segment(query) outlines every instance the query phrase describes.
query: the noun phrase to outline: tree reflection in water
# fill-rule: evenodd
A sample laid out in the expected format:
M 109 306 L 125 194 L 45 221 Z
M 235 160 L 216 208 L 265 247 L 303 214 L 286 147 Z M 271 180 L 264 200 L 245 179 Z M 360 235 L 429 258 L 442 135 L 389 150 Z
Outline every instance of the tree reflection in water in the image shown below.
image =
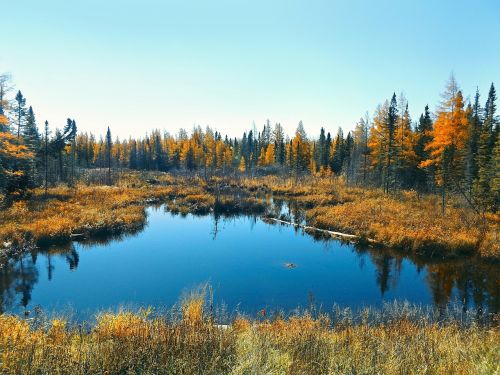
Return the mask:
M 473 308 L 483 313 L 500 311 L 499 299 L 500 291 L 498 280 L 499 266 L 474 257 L 439 261 L 433 259 L 426 259 L 392 250 L 350 246 L 351 251 L 355 252 L 358 259 L 358 266 L 361 270 L 368 262 L 375 266 L 374 278 L 382 297 L 397 287 L 401 274 L 403 261 L 410 261 L 416 266 L 417 272 L 425 272 L 427 284 L 435 307 L 444 310 L 451 302 L 460 304 L 464 311 Z M 20 257 L 7 261 L 0 269 L 0 313 L 22 309 L 26 310 L 31 300 L 32 292 L 40 277 L 39 272 L 45 271 L 49 281 L 58 276 L 53 261 L 53 257 L 62 257 L 71 271 L 77 270 L 79 263 L 79 255 L 73 242 L 68 242 L 26 253 Z M 286 202 L 275 200 L 272 206 L 275 216 L 288 215 L 292 222 L 301 223 L 305 218 L 304 213 L 295 202 Z M 118 235 L 101 235 L 80 243 L 83 248 L 97 244 L 105 245 L 113 241 L 121 241 L 134 233 Z M 237 215 L 216 213 L 212 217 L 214 222 L 211 231 L 214 240 L 220 230 L 221 221 L 236 220 Z M 315 241 L 331 241 L 322 234 L 312 232 L 304 235 L 312 235 Z M 40 257 L 45 258 L 46 267 L 36 267 Z M 255 223 L 258 216 L 254 216 Z

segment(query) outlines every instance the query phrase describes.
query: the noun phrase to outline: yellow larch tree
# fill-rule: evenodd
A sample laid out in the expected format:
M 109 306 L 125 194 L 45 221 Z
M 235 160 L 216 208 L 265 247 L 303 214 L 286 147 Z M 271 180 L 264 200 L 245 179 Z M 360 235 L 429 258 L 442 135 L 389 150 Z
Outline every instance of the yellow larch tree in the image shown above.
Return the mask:
M 10 194 L 18 192 L 18 187 L 24 185 L 19 183 L 22 179 L 26 177 L 27 170 L 23 167 L 28 160 L 34 157 L 33 153 L 29 150 L 27 146 L 23 144 L 22 137 L 21 139 L 13 135 L 9 130 L 9 122 L 0 106 L 0 188 L 5 188 L 6 192 Z
M 238 169 L 241 173 L 244 173 L 246 170 L 246 164 L 244 156 L 243 155 L 240 159 L 240 161 Z
M 431 133 L 432 137 L 431 142 L 427 145 L 426 150 L 430 151 L 430 159 L 424 161 L 419 165 L 424 168 L 433 165 L 436 167 L 436 182 L 442 189 L 442 211 L 445 212 L 446 198 L 446 193 L 452 184 L 456 187 L 458 178 L 463 174 L 464 159 L 468 134 L 468 125 L 467 114 L 464 108 L 464 102 L 462 94 L 453 76 L 452 76 L 447 86 L 446 92 L 443 96 L 444 99 L 437 113 L 437 118 Z
M 275 145 L 274 143 L 270 143 L 267 148 L 265 156 L 265 164 L 268 165 L 273 165 L 275 162 Z
M 261 147 L 261 148 L 258 160 L 258 166 L 260 166 L 262 167 L 266 165 L 266 152 L 264 147 Z

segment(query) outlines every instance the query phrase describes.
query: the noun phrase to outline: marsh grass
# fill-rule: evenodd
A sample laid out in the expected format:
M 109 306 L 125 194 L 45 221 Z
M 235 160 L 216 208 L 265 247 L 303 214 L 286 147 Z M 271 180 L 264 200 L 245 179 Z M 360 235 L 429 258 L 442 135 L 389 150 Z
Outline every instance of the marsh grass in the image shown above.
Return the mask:
M 200 201 L 212 204 L 213 198 L 204 192 L 202 187 L 181 185 L 172 186 L 170 179 L 166 178 L 165 184 L 150 186 L 144 183 L 137 182 L 137 177 L 132 174 L 127 184 L 123 181 L 116 186 L 94 186 L 78 185 L 72 188 L 60 186 L 49 189 L 47 196 L 41 188 L 33 190 L 29 199 L 14 202 L 0 211 L 0 241 L 20 245 L 30 242 L 40 245 L 67 240 L 75 235 L 88 236 L 102 234 L 114 234 L 136 230 L 143 226 L 146 220 L 145 205 L 157 202 L 161 202 L 178 197 L 188 202 Z
M 477 254 L 482 257 L 498 259 L 500 255 L 500 216 L 492 212 L 480 217 L 456 199 L 451 199 L 445 216 L 441 214 L 437 195 L 420 196 L 413 191 L 403 191 L 388 195 L 379 190 L 346 186 L 342 179 L 312 177 L 306 181 L 273 176 L 249 178 L 229 178 L 215 177 L 209 178 L 178 176 L 162 173 L 145 173 L 123 172 L 114 186 L 101 186 L 81 184 L 71 188 L 62 186 L 51 188 L 47 197 L 42 189 L 32 190 L 30 198 L 3 207 L 0 211 L 0 252 L 3 243 L 21 246 L 30 243 L 41 245 L 58 241 L 67 241 L 74 235 L 116 234 L 140 229 L 145 223 L 145 205 L 155 203 L 165 203 L 171 212 L 202 214 L 213 212 L 217 214 L 263 214 L 269 207 L 269 197 L 291 200 L 304 211 L 307 224 L 315 227 L 358 235 L 361 239 L 370 238 L 385 246 L 424 256 L 444 257 Z
M 442 257 L 469 254 L 478 254 L 483 257 L 496 258 L 500 257 L 500 215 L 493 213 L 488 213 L 483 216 L 479 216 L 456 197 L 452 198 L 444 216 L 442 215 L 438 197 L 434 195 L 419 196 L 415 191 L 399 191 L 389 195 L 378 189 L 359 188 L 354 186 L 347 186 L 341 178 L 313 178 L 305 180 L 284 179 L 270 176 L 261 178 L 242 180 L 242 186 L 247 189 L 269 192 L 278 197 L 291 198 L 305 210 L 307 224 L 315 227 L 358 235 L 362 238 L 371 238 L 385 246 L 423 255 Z
M 369 374 L 373 373 L 396 374 L 495 374 L 500 370 L 500 335 L 496 320 L 480 320 L 477 315 L 456 310 L 437 311 L 401 303 L 387 304 L 381 310 L 365 309 L 355 313 L 348 309 L 336 308 L 328 314 L 313 310 L 298 312 L 285 318 L 282 314 L 256 319 L 240 316 L 232 317 L 230 325 L 218 325 L 217 322 L 228 317 L 217 315 L 202 294 L 191 294 L 175 308 L 161 314 L 151 309 L 98 314 L 94 324 L 73 323 L 61 318 L 43 318 L 23 320 L 15 316 L 0 315 L 0 372 L 7 374 L 192 374 Z
M 16 201 L 0 210 L 0 252 L 4 243 L 20 247 L 28 243 L 32 243 L 39 246 L 68 240 L 74 237 L 83 238 L 91 236 L 117 234 L 136 231 L 142 227 L 146 221 L 145 206 L 156 203 L 166 203 L 169 210 L 175 213 L 205 214 L 216 211 L 223 214 L 246 213 L 264 213 L 266 206 L 261 200 L 249 195 L 241 196 L 234 192 L 221 194 L 211 191 L 205 180 L 200 178 L 174 177 L 168 174 L 140 175 L 133 172 L 121 177 L 115 186 L 86 185 L 82 184 L 71 187 L 61 186 L 49 188 L 47 196 L 43 189 L 32 190 L 29 198 L 20 201 Z

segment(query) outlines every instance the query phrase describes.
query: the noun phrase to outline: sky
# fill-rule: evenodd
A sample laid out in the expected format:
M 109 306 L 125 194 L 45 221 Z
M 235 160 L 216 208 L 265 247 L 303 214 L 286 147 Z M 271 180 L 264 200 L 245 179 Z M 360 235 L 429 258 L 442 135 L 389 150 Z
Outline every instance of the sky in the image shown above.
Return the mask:
M 317 135 L 321 126 L 334 133 L 339 126 L 349 131 L 366 111 L 371 112 L 394 92 L 404 92 L 408 100 L 411 115 L 415 121 L 428 103 L 433 110 L 438 103 L 447 78 L 454 73 L 466 96 L 472 96 L 478 86 L 484 102 L 491 81 L 500 86 L 500 1 L 496 0 L 398 0 L 250 0 L 200 1 L 120 0 L 44 0 L 0 1 L 0 15 L 3 34 L 0 43 L 0 72 L 8 72 L 35 112 L 39 125 L 48 119 L 51 128 L 62 127 L 68 117 L 74 118 L 80 130 L 104 135 L 108 125 L 114 137 L 140 136 L 156 128 L 175 133 L 182 127 L 189 131 L 194 125 L 209 126 L 231 136 L 239 136 L 255 122 L 259 131 L 266 120 L 280 122 L 291 135 L 301 119 L 310 135 Z

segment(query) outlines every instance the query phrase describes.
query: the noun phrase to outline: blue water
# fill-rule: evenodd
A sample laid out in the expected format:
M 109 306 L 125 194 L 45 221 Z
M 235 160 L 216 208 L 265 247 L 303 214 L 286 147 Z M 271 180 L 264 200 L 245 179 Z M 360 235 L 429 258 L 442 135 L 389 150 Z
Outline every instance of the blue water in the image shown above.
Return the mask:
M 161 208 L 148 208 L 147 226 L 140 233 L 102 243 L 93 244 L 74 242 L 64 247 L 55 247 L 26 256 L 0 271 L 0 306 L 3 311 L 19 313 L 39 306 L 46 312 L 73 311 L 76 316 L 85 317 L 104 309 L 116 310 L 119 306 L 134 307 L 142 306 L 169 307 L 176 303 L 182 295 L 208 282 L 213 290 L 215 305 L 225 305 L 230 312 L 238 311 L 253 314 L 262 309 L 288 312 L 298 307 L 306 307 L 312 302 L 327 312 L 335 304 L 356 309 L 365 306 L 380 306 L 384 301 L 403 300 L 425 305 L 442 305 L 458 299 L 467 306 L 480 305 L 496 309 L 498 297 L 486 283 L 479 292 L 475 273 L 465 277 L 465 286 L 461 288 L 461 279 L 450 277 L 462 266 L 442 264 L 435 265 L 415 264 L 412 260 L 380 250 L 361 250 L 335 240 L 317 240 L 294 227 L 268 224 L 256 217 L 242 216 L 215 220 L 214 216 L 173 215 Z M 286 263 L 293 263 L 296 268 L 287 268 Z

